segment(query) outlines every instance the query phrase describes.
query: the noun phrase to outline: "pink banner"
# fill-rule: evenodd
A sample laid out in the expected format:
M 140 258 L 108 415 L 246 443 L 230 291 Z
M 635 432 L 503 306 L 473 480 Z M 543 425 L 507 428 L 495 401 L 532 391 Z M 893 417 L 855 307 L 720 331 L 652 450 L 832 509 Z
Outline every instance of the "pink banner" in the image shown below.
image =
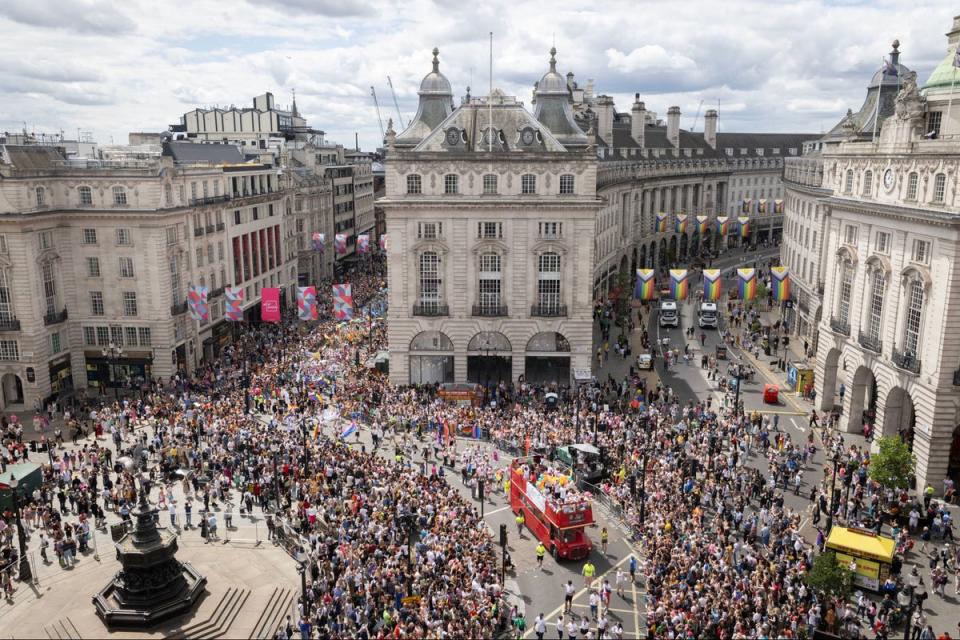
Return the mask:
M 280 299 L 280 288 L 263 288 L 261 291 L 261 319 L 265 322 L 281 322 Z

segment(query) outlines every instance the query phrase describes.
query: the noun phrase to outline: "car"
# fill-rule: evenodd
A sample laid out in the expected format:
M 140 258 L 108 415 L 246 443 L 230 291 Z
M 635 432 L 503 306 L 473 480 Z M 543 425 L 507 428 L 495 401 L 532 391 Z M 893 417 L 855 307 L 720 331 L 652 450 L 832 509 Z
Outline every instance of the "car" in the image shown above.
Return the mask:
M 654 366 L 653 359 L 651 355 L 647 353 L 644 353 L 637 356 L 637 367 L 642 370 L 644 369 L 651 370 L 655 367 Z

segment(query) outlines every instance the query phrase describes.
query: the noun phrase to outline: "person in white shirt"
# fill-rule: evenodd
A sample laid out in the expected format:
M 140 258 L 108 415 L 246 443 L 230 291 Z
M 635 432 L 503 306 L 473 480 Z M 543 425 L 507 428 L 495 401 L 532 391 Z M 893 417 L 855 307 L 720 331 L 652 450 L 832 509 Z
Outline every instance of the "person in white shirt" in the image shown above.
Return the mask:
M 539 640 L 543 640 L 544 634 L 545 636 L 547 626 L 544 618 L 544 614 L 540 613 L 535 620 L 534 625 L 534 631 L 538 639 Z
M 563 640 L 564 634 L 564 617 L 562 613 L 558 617 L 556 621 L 555 625 L 559 640 Z

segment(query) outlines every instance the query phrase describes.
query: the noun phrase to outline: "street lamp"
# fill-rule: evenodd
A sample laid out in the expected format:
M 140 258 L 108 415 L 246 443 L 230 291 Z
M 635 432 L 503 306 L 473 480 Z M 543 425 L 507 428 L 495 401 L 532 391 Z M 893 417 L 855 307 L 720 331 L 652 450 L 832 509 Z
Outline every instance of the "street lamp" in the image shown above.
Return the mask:
M 119 403 L 119 389 L 115 374 L 115 365 L 124 356 L 123 348 L 112 341 L 101 350 L 102 356 L 107 360 L 109 369 L 109 376 L 113 384 L 115 392 L 115 398 Z
M 741 388 L 743 377 L 741 366 L 739 363 L 734 366 L 734 380 L 736 381 L 735 392 L 735 398 L 734 415 L 735 417 L 740 415 L 740 405 L 739 401 Z
M 32 578 L 32 572 L 26 552 L 26 536 L 23 524 L 21 520 L 21 511 L 20 502 L 17 489 L 19 483 L 14 474 L 11 473 L 9 484 L 11 491 L 15 512 L 15 521 L 18 532 L 19 553 L 20 555 L 18 577 L 21 582 L 29 582 Z

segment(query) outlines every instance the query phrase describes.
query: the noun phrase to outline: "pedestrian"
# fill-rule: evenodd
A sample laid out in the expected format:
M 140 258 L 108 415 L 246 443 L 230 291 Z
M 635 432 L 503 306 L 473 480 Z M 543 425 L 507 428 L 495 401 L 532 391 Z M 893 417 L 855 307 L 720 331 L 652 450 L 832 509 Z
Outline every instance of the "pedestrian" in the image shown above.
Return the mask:
M 592 562 L 588 559 L 584 565 L 582 569 L 582 574 L 584 578 L 584 588 L 590 588 L 592 584 L 596 569 Z
M 540 612 L 535 620 L 534 627 L 534 631 L 538 640 L 543 640 L 544 636 L 546 632 L 547 625 L 543 614 L 544 613 Z
M 572 603 L 576 590 L 572 580 L 569 580 L 564 586 L 564 613 L 568 613 L 572 612 Z
M 601 550 L 604 555 L 607 555 L 608 543 L 609 534 L 606 527 L 603 527 L 601 531 L 600 537 L 601 541 Z
M 543 569 L 543 562 L 546 551 L 546 548 L 542 541 L 537 544 L 536 550 L 536 559 L 538 568 Z
M 192 529 L 192 500 L 188 498 L 185 503 L 185 529 Z M 163 491 L 161 491 L 161 496 L 163 496 Z

